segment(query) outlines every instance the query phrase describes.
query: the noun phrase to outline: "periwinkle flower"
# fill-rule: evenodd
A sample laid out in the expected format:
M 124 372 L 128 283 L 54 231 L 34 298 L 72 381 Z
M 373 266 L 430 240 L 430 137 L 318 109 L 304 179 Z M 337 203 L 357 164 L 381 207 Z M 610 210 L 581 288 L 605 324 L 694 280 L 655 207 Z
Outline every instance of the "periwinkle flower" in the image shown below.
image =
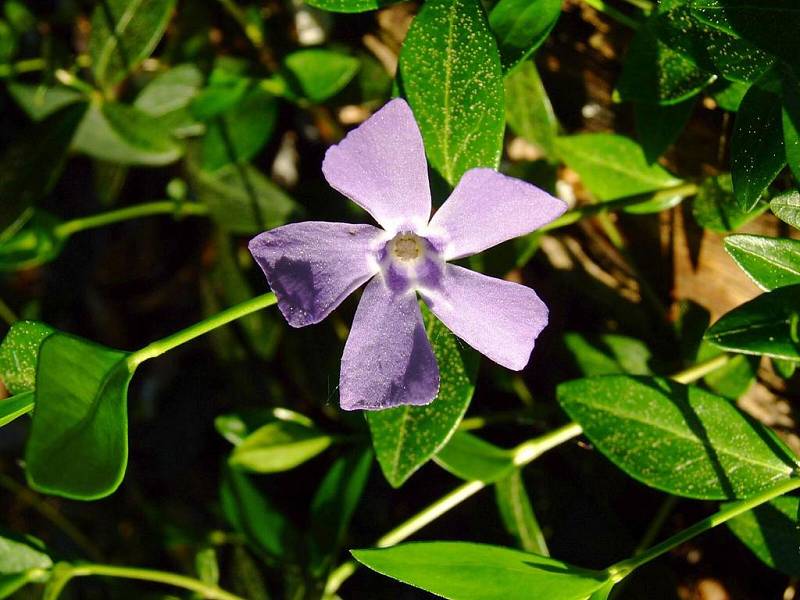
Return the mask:
M 430 219 L 431 199 L 423 142 L 409 105 L 404 100 L 395 98 L 327 152 L 321 169 L 330 185 L 367 211 L 381 225 L 307 222 L 286 225 L 258 235 L 248 245 L 278 299 L 278 307 L 290 325 L 300 327 L 320 322 L 356 289 L 369 280 L 359 303 L 342 358 L 339 387 L 341 408 L 348 410 L 429 404 L 439 393 L 439 369 L 424 327 L 416 293 L 453 333 L 495 362 L 515 371 L 526 367 L 536 338 L 548 322 L 548 309 L 531 288 L 483 275 L 449 263 L 532 231 L 563 214 L 566 204 L 532 185 L 483 167 L 467 171 L 443 206 Z

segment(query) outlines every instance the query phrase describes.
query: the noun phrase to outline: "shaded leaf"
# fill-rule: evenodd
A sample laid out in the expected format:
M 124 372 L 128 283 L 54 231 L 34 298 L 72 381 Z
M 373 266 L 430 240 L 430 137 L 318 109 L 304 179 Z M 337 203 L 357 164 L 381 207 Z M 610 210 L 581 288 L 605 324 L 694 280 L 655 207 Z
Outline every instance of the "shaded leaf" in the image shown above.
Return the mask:
M 426 153 L 433 167 L 453 186 L 457 183 L 466 170 L 476 167 L 497 167 L 500 159 L 504 129 L 503 85 L 499 54 L 482 7 L 478 0 L 428 0 L 414 20 L 403 45 L 400 57 L 402 88 L 412 108 L 424 140 Z
M 516 470 L 509 476 L 496 482 L 495 487 L 495 498 L 503 522 L 506 529 L 515 539 L 519 547 L 525 551 L 532 552 L 545 556 L 549 555 L 545 539 L 535 515 L 520 471 Z
M 503 70 L 507 72 L 531 55 L 545 41 L 557 22 L 561 12 L 561 0 L 500 0 L 492 9 L 489 15 L 489 25 L 497 40 Z
M 172 112 L 186 108 L 197 94 L 203 82 L 203 75 L 196 65 L 190 64 L 182 64 L 173 67 L 156 76 L 143 88 L 134 101 L 134 106 L 139 110 L 151 116 L 160 117 Z
M 443 597 L 456 600 L 485 600 L 501 598 L 509 600 L 529 600 L 532 595 L 550 600 L 584 600 L 606 582 L 606 575 L 600 572 L 581 569 L 556 560 L 508 548 L 463 542 L 419 542 L 403 544 L 386 549 L 356 550 L 351 552 L 358 561 L 377 572 Z
M 649 162 L 654 162 L 674 143 L 685 127 L 694 110 L 696 103 L 695 97 L 673 105 L 662 106 L 657 104 L 637 103 L 635 107 L 635 115 L 637 136 L 641 143 L 645 156 Z
M 525 61 L 505 78 L 505 113 L 507 123 L 515 133 L 530 143 L 540 147 L 545 154 L 552 160 L 556 158 L 555 139 L 560 127 L 538 72 L 533 61 Z
M 770 290 L 787 285 L 800 284 L 800 240 L 785 238 L 775 238 L 753 235 L 732 235 L 725 238 L 725 249 L 752 280 L 763 290 Z
M 67 236 L 60 234 L 58 226 L 62 223 L 51 215 L 40 210 L 35 210 L 23 227 L 6 239 L 0 242 L 0 271 L 12 271 L 30 268 L 42 265 L 55 259 L 61 253 Z
M 615 334 L 606 334 L 598 336 L 588 336 L 575 332 L 569 332 L 564 335 L 564 343 L 584 376 L 593 376 L 625 373 L 635 375 L 651 375 L 649 364 L 651 357 L 651 353 L 646 344 L 634 338 Z
M 34 405 L 34 394 L 31 390 L 30 392 L 23 392 L 2 400 L 0 400 L 0 427 L 4 426 L 21 416 L 32 412 Z
M 291 421 L 276 421 L 262 426 L 250 434 L 235 447 L 229 458 L 229 463 L 235 467 L 259 473 L 272 473 L 292 469 L 322 452 L 332 443 L 332 437 L 314 428 Z
M 767 209 L 766 203 L 757 203 L 751 210 L 743 210 L 738 203 L 733 193 L 733 185 L 729 174 L 706 178 L 700 186 L 697 194 L 692 203 L 692 213 L 695 220 L 701 227 L 718 232 L 727 232 L 737 229 L 761 214 Z
M 321 48 L 314 48 L 295 51 L 289 54 L 284 60 L 283 68 L 278 76 L 285 87 L 282 95 L 292 100 L 307 100 L 313 103 L 320 103 L 328 99 L 340 91 L 353 79 L 360 67 L 360 63 L 357 58 L 338 52 Z
M 39 121 L 66 106 L 86 99 L 84 95 L 77 91 L 63 86 L 47 87 L 43 85 L 26 84 L 17 82 L 10 82 L 7 87 L 8 92 L 32 120 Z
M 510 475 L 515 468 L 512 451 L 500 448 L 466 432 L 456 432 L 449 441 L 437 454 L 434 459 L 440 466 L 456 476 L 466 480 L 477 480 L 489 483 L 497 481 Z
M 378 461 L 387 480 L 393 487 L 399 487 L 417 470 L 444 446 L 456 430 L 472 398 L 478 363 L 476 354 L 469 349 L 461 347 L 458 341 L 441 322 L 440 323 L 423 304 L 422 308 L 426 328 L 440 371 L 440 385 L 438 397 L 428 406 L 405 406 L 378 411 L 368 411 L 366 416 Z
M 783 108 L 782 116 L 784 139 L 788 164 L 796 179 L 800 182 L 800 81 L 797 76 L 788 69 L 784 69 L 782 87 Z
M 710 499 L 731 499 L 751 496 L 791 476 L 796 466 L 796 459 L 764 426 L 742 413 L 726 399 L 693 387 L 658 378 L 622 376 L 606 376 L 566 382 L 558 386 L 558 398 L 565 411 L 582 426 L 585 434 L 598 450 L 629 475 L 647 485 L 680 496 Z

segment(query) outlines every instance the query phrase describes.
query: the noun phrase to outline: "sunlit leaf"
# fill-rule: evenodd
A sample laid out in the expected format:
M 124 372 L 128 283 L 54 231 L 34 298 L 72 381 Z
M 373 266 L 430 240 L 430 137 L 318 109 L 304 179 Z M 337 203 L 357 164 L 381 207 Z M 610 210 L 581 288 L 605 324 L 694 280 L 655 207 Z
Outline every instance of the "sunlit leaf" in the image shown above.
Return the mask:
M 790 190 L 773 198 L 770 202 L 770 208 L 777 217 L 788 224 L 796 228 L 800 228 L 800 193 L 796 190 Z
M 11 393 L 16 394 L 35 390 L 38 356 L 40 347 L 43 341 L 55 331 L 52 327 L 40 322 L 23 320 L 14 323 L 0 345 L 0 376 L 5 386 Z
M 556 158 L 555 141 L 559 128 L 558 122 L 535 65 L 533 61 L 525 61 L 505 78 L 505 111 L 507 124 L 515 133 L 529 142 L 540 147 L 551 161 Z
M 272 473 L 292 469 L 322 452 L 332 443 L 332 437 L 314 428 L 290 421 L 275 421 L 262 426 L 250 434 L 235 447 L 228 462 L 235 467 L 259 473 Z
M 349 13 L 356 13 L 374 10 L 393 4 L 400 0 L 308 0 L 308 4 L 315 7 L 332 12 Z
M 18 573 L 31 569 L 46 569 L 52 566 L 52 560 L 45 551 L 42 542 L 31 537 L 25 537 L 13 535 L 6 532 L 0 532 L 0 574 L 4 575 Z
M 503 70 L 507 72 L 531 55 L 546 39 L 554 27 L 561 13 L 562 0 L 500 0 L 492 9 L 489 16 L 489 25 L 497 40 Z
M 800 240 L 785 238 L 775 238 L 753 235 L 732 235 L 725 238 L 725 248 L 737 263 L 758 286 L 767 291 L 787 285 L 800 284 Z
M 284 87 L 282 95 L 292 100 L 306 100 L 312 103 L 321 103 L 339 92 L 353 79 L 360 67 L 360 63 L 357 58 L 338 52 L 321 48 L 299 50 L 291 53 L 284 59 L 283 70 L 277 75 Z

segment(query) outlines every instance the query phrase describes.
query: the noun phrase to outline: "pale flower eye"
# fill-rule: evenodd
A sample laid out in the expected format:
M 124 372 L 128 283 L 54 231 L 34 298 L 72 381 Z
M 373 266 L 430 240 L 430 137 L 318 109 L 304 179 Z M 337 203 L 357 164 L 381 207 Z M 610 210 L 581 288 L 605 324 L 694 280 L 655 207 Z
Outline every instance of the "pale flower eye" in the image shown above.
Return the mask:
M 401 261 L 412 261 L 419 258 L 423 251 L 423 244 L 421 239 L 413 233 L 400 233 L 390 241 L 390 251 L 393 257 Z

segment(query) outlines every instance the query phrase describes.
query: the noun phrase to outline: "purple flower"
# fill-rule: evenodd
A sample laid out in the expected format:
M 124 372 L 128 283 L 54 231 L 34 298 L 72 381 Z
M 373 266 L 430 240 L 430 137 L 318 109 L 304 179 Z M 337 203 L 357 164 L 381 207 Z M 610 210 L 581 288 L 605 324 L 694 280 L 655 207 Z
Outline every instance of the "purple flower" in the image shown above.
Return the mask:
M 394 99 L 327 152 L 321 169 L 330 185 L 370 213 L 383 229 L 364 224 L 309 222 L 286 225 L 258 235 L 248 245 L 277 297 L 279 308 L 290 325 L 300 327 L 320 322 L 358 287 L 369 281 L 362 295 L 342 357 L 340 380 L 340 403 L 343 410 L 380 409 L 402 405 L 426 405 L 438 395 L 439 369 L 424 327 L 416 293 L 420 294 L 431 310 L 453 333 L 495 362 L 515 371 L 527 365 L 536 338 L 548 322 L 548 309 L 531 288 L 483 275 L 449 263 L 532 231 L 563 214 L 566 204 L 532 185 L 481 167 L 466 172 L 445 204 L 430 218 L 431 200 L 423 142 L 410 108 L 403 99 Z

